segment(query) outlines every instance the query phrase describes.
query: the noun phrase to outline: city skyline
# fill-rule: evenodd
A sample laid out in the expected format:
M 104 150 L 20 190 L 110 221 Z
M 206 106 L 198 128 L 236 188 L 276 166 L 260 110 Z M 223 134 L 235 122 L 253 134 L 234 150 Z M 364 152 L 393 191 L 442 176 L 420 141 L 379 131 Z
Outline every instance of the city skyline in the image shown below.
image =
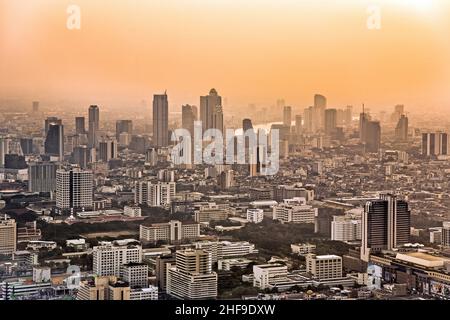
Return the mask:
M 268 0 L 241 5 L 219 1 L 209 2 L 200 0 L 188 5 L 178 1 L 171 3 L 150 2 L 136 5 L 110 1 L 107 6 L 82 0 L 76 1 L 81 10 L 81 30 L 68 30 L 66 26 L 68 1 L 37 0 L 25 6 L 10 0 L 2 0 L 0 4 L 2 19 L 2 47 L 0 61 L 9 61 L 1 65 L 0 97 L 6 100 L 27 99 L 45 101 L 68 101 L 69 105 L 80 101 L 110 105 L 116 107 L 139 102 L 144 99 L 151 105 L 151 92 L 162 92 L 167 89 L 173 105 L 198 104 L 197 93 L 201 93 L 212 84 L 226 97 L 230 106 L 246 106 L 250 103 L 272 106 L 277 98 L 283 98 L 292 106 L 307 107 L 310 96 L 319 91 L 330 98 L 330 105 L 336 106 L 368 104 L 377 109 L 396 103 L 403 103 L 409 106 L 411 111 L 445 109 L 450 101 L 446 83 L 450 82 L 450 64 L 446 58 L 450 53 L 450 47 L 447 40 L 449 27 L 444 15 L 450 12 L 450 5 L 444 0 L 344 1 L 336 4 L 332 1 L 322 1 L 318 3 L 287 1 L 276 2 Z M 369 5 L 379 5 L 381 12 L 381 30 L 371 30 L 367 28 Z

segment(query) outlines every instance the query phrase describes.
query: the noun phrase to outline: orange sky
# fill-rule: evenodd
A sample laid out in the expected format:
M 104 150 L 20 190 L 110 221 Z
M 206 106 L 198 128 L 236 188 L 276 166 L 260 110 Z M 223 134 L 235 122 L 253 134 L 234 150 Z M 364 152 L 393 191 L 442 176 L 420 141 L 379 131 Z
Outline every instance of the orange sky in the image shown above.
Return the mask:
M 411 110 L 415 108 L 450 108 L 450 0 L 317 0 L 313 1 L 291 0 L 23 0 L 0 0 L 0 98 L 58 99 L 96 101 L 101 100 L 113 105 L 120 102 L 150 100 L 153 94 L 167 89 L 171 105 L 186 103 L 198 104 L 199 96 L 205 94 L 214 86 L 233 105 L 253 103 L 271 105 L 281 96 L 291 105 L 304 107 L 311 105 L 313 93 L 324 93 L 332 106 L 365 103 L 374 108 L 403 103 Z M 366 26 L 368 4 L 380 3 L 382 11 L 382 30 L 368 30 Z M 81 7 L 81 31 L 71 31 L 66 28 L 66 8 L 71 2 Z

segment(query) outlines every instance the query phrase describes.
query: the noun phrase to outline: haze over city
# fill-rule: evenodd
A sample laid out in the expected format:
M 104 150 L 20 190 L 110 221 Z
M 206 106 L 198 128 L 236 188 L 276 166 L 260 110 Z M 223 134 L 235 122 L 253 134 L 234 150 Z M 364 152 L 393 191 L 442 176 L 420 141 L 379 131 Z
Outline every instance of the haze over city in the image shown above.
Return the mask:
M 450 22 L 446 18 L 450 13 L 450 4 L 446 0 L 340 1 L 323 0 L 319 1 L 218 1 L 96 1 L 80 0 L 75 2 L 81 9 L 81 30 L 66 29 L 66 7 L 74 1 L 46 0 L 20 1 L 0 0 L 0 102 L 28 103 L 32 100 L 40 100 L 42 104 L 84 107 L 94 102 L 107 107 L 137 106 L 142 100 L 150 101 L 152 93 L 169 91 L 171 109 L 186 103 L 198 104 L 198 95 L 215 86 L 227 99 L 229 108 L 246 106 L 251 103 L 272 106 L 279 97 L 291 105 L 303 108 L 312 104 L 312 95 L 319 92 L 329 97 L 329 105 L 340 107 L 347 105 L 359 106 L 364 102 L 374 110 L 390 107 L 398 102 L 407 105 L 410 112 L 424 110 L 447 110 L 450 103 L 450 60 Z M 366 22 L 369 16 L 367 9 L 369 5 L 379 5 L 381 10 L 381 30 L 368 30 Z

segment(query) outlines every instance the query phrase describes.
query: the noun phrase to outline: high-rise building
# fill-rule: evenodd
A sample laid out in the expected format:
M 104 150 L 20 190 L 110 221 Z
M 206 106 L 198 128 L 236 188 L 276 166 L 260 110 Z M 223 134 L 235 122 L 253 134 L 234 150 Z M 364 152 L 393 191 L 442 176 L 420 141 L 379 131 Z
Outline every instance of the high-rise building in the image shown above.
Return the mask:
M 295 118 L 295 133 L 298 135 L 302 133 L 303 132 L 302 117 L 301 115 L 296 115 Z
M 348 128 L 352 123 L 353 107 L 351 106 L 347 106 L 344 112 L 344 123 Z
M 311 106 L 311 107 L 304 109 L 304 128 L 305 132 L 310 133 L 312 133 L 316 131 L 316 124 L 314 120 L 314 107 Z
M 212 262 L 211 253 L 201 250 L 196 250 L 186 249 L 176 251 L 176 259 L 175 266 L 168 267 L 167 274 L 167 293 L 177 298 L 182 299 L 196 300 L 197 299 L 215 299 L 217 296 L 217 284 L 218 278 L 216 273 L 212 271 Z
M 6 155 L 8 152 L 8 144 L 7 140 L 4 139 L 0 137 L 0 168 L 3 168 L 5 165 L 5 159 Z
M 164 255 L 156 257 L 155 268 L 156 282 L 158 287 L 164 292 L 166 291 L 166 285 L 167 281 L 166 280 L 167 270 L 171 265 L 175 265 L 175 258 L 174 254 L 168 254 Z
M 248 118 L 244 119 L 243 120 L 243 131 L 244 133 L 248 131 L 249 130 L 253 130 L 253 127 L 251 119 L 246 119 Z
M 168 98 L 166 93 L 159 95 L 154 95 L 153 104 L 153 145 L 159 147 L 165 147 L 169 145 L 169 140 L 168 117 Z
M 112 244 L 103 245 L 94 247 L 92 252 L 93 258 L 93 272 L 98 276 L 114 276 L 119 277 L 121 276 L 122 266 L 131 263 L 142 263 L 142 248 L 140 245 L 130 244 L 123 245 L 119 243 L 110 243 Z
M 32 104 L 32 112 L 34 113 L 38 113 L 39 111 L 39 101 L 33 101 Z
M 183 105 L 182 108 L 182 128 L 188 130 L 190 134 L 192 139 L 193 139 L 194 135 L 194 123 L 197 119 L 197 107 L 189 105 Z
M 116 159 L 118 154 L 117 153 L 117 141 L 114 139 L 104 139 L 99 142 L 99 151 L 98 156 L 99 154 L 98 160 L 100 161 L 107 162 L 112 159 Z
M 370 254 L 378 252 L 382 250 L 391 250 L 409 242 L 410 240 L 410 210 L 406 201 L 397 199 L 396 195 L 386 194 L 382 194 L 379 199 L 367 202 L 362 217 L 362 234 L 361 259 L 367 262 Z
M 351 241 L 361 240 L 362 232 L 362 226 L 361 219 L 356 219 L 351 217 L 343 216 L 334 216 L 331 225 L 331 240 L 336 241 L 348 242 Z
M 408 137 L 408 119 L 405 115 L 401 115 L 400 119 L 398 121 L 395 131 L 395 137 L 397 141 L 402 142 L 406 142 Z
M 93 173 L 90 171 L 79 169 L 73 169 L 69 170 L 59 169 L 56 173 L 56 207 L 60 210 L 91 208 L 93 205 Z
M 202 122 L 202 127 L 204 131 L 215 128 L 223 131 L 223 121 L 222 98 L 218 94 L 215 89 L 211 89 L 208 96 L 200 96 L 200 118 Z
M 176 190 L 176 182 L 159 182 L 155 184 L 149 181 L 141 181 L 135 183 L 135 203 L 140 204 L 145 204 L 149 206 L 154 207 L 169 205 L 171 203 L 171 199 L 175 196 Z
M 48 133 L 50 123 L 54 123 L 57 124 L 62 125 L 62 120 L 57 118 L 58 117 L 49 117 L 45 120 L 44 129 L 44 137 L 46 137 Z
M 57 165 L 52 162 L 36 162 L 32 163 L 29 163 L 28 170 L 28 188 L 29 192 L 41 192 L 45 193 L 54 192 L 56 189 L 56 175 Z
M 376 153 L 379 151 L 381 143 L 381 127 L 379 121 L 372 121 L 368 120 L 367 115 L 361 113 L 360 122 L 360 133 L 362 144 L 363 142 L 365 152 Z
M 325 133 L 329 135 L 333 134 L 336 130 L 337 124 L 337 110 L 335 109 L 326 109 L 325 112 Z
M 0 254 L 9 255 L 13 254 L 16 250 L 17 240 L 17 231 L 16 222 L 14 219 L 10 219 L 7 215 L 3 215 L 0 219 Z
M 325 125 L 325 110 L 327 107 L 327 100 L 325 96 L 318 94 L 317 93 L 314 97 L 314 117 L 315 127 L 318 129 L 323 130 Z
M 76 134 L 85 134 L 86 131 L 85 126 L 85 117 L 76 117 L 75 120 L 75 130 Z
M 48 155 L 58 157 L 61 162 L 64 157 L 64 128 L 62 124 L 56 122 L 52 122 L 48 124 L 48 130 L 47 135 L 45 141 L 45 153 Z
M 133 134 L 133 125 L 132 120 L 119 120 L 117 121 L 116 122 L 116 140 L 120 141 L 119 140 L 122 133 Z
M 131 288 L 138 288 L 136 287 L 144 288 L 148 288 L 148 273 L 149 269 L 147 264 L 143 263 L 131 262 L 121 266 L 121 272 L 120 270 L 121 277 L 124 281 L 128 283 Z
M 76 164 L 82 169 L 86 169 L 88 165 L 90 156 L 90 153 L 88 147 L 84 145 L 74 147 L 72 154 L 72 163 Z
M 95 105 L 91 105 L 89 108 L 88 115 L 88 141 L 89 147 L 93 148 L 97 147 L 98 140 L 99 136 L 99 119 L 100 121 L 99 114 L 99 107 Z
M 33 153 L 33 139 L 31 138 L 21 138 L 20 140 L 20 144 L 22 151 L 23 155 L 29 155 Z
M 422 133 L 422 154 L 426 156 L 430 156 L 449 155 L 449 142 L 447 133 L 439 132 L 433 133 Z
M 283 122 L 284 126 L 286 126 L 291 127 L 292 121 L 292 107 L 288 106 L 285 106 L 283 110 Z
M 442 232 L 441 237 L 441 243 L 443 247 L 448 248 L 450 247 L 450 222 L 443 222 Z

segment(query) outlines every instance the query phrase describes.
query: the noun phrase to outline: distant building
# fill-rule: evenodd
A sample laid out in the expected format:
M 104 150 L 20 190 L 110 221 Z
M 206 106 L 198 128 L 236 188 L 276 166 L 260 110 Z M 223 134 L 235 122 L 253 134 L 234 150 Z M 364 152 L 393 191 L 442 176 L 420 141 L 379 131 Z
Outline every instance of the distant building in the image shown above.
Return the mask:
M 267 264 L 263 265 L 253 265 L 253 286 L 261 289 L 265 289 L 281 280 L 287 279 L 288 271 L 287 266 L 279 264 Z
M 278 220 L 284 223 L 298 223 L 313 224 L 317 215 L 318 209 L 306 204 L 306 202 L 304 198 L 285 199 L 284 202 L 277 205 L 273 207 L 273 220 Z
M 247 209 L 247 221 L 251 222 L 252 223 L 259 223 L 263 221 L 264 217 L 264 213 L 263 209 Z
M 395 131 L 395 137 L 397 141 L 402 142 L 406 142 L 408 137 L 408 117 L 404 115 L 401 115 L 400 119 L 398 121 Z
M 450 222 L 443 222 L 442 233 L 441 238 L 442 242 L 442 246 L 446 247 L 446 248 L 450 247 Z
M 316 249 L 316 245 L 308 243 L 300 243 L 298 244 L 291 244 L 291 249 L 292 253 L 302 255 L 310 254 L 311 253 L 315 253 Z
M 78 169 L 67 170 L 61 169 L 56 171 L 56 207 L 61 210 L 75 209 L 92 208 L 93 204 L 93 173 L 90 171 Z
M 432 133 L 422 133 L 422 154 L 426 156 L 432 156 L 447 155 L 449 154 L 448 150 L 448 146 L 449 142 L 447 133 L 439 132 Z
M 310 273 L 315 277 L 321 280 L 325 280 L 338 278 L 342 278 L 342 259 L 340 256 L 332 255 L 321 255 L 317 256 L 314 254 L 308 254 L 306 257 L 306 270 Z
M 88 143 L 90 148 L 96 148 L 98 143 L 100 126 L 99 125 L 99 110 L 98 106 L 94 105 L 89 106 L 88 117 Z
M 142 205 L 143 204 L 153 207 L 170 205 L 172 199 L 175 195 L 176 191 L 176 186 L 175 182 L 164 182 L 166 183 L 158 182 L 156 185 L 149 181 L 141 181 L 135 183 L 135 203 Z
M 142 213 L 141 214 L 142 210 L 139 206 L 125 206 L 124 209 L 124 215 L 131 217 L 141 217 Z
M 200 225 L 196 223 L 183 223 L 180 221 L 173 220 L 167 223 L 153 224 L 149 226 L 140 225 L 140 241 L 151 242 L 163 241 L 172 242 L 178 242 L 187 239 L 198 239 L 200 236 Z
M 122 266 L 131 263 L 142 263 L 142 247 L 139 245 L 121 245 L 112 243 L 114 244 L 101 245 L 93 247 L 93 273 L 99 276 L 113 276 L 120 277 L 121 275 Z
M 29 192 L 39 192 L 48 193 L 56 191 L 56 173 L 57 167 L 56 163 L 50 162 L 34 162 L 29 164 L 28 169 L 28 188 Z
M 153 145 L 159 147 L 167 147 L 169 144 L 168 114 L 168 98 L 166 93 L 159 95 L 154 95 L 153 104 Z
M 144 288 L 148 287 L 148 275 L 149 269 L 148 265 L 144 263 L 131 262 L 122 265 L 120 273 L 121 275 L 121 279 L 128 283 L 131 288 L 138 288 L 136 287 Z
M 13 254 L 16 250 L 17 237 L 16 224 L 15 220 L 8 217 L 8 216 L 4 215 L 0 220 L 0 254 L 5 254 L 9 255 Z

